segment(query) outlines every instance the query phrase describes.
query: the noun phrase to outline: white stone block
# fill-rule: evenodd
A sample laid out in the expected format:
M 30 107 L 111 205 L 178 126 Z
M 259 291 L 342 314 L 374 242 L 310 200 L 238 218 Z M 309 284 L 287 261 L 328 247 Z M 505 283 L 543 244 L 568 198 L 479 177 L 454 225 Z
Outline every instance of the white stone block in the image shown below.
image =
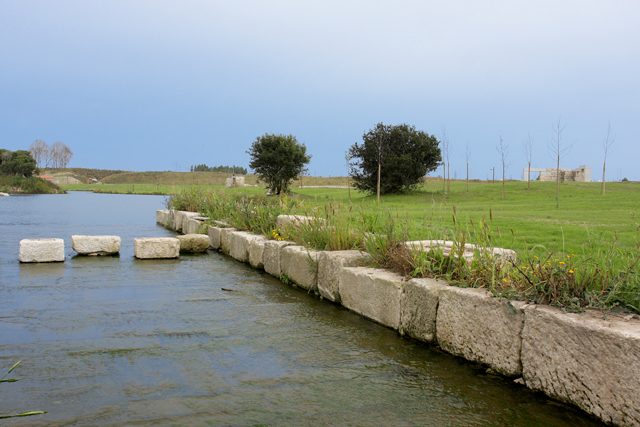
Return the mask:
M 264 268 L 266 272 L 279 279 L 281 276 L 281 250 L 285 247 L 296 244 L 294 242 L 273 240 L 269 240 L 264 244 L 263 258 Z
M 530 306 L 525 309 L 522 351 L 523 377 L 528 388 L 541 391 L 554 398 L 571 403 L 609 424 L 624 426 L 640 426 L 640 321 L 620 313 L 606 313 L 606 320 L 600 311 L 590 311 L 583 313 L 564 313 L 559 309 L 547 306 Z
M 210 241 L 210 247 L 215 250 L 218 250 L 220 247 L 220 231 L 223 229 L 219 227 L 208 226 L 208 234 Z
M 209 247 L 209 236 L 201 234 L 187 234 L 185 235 L 180 235 L 176 236 L 180 243 L 180 252 L 197 253 L 202 253 L 207 251 Z
M 177 258 L 179 256 L 180 246 L 180 241 L 176 238 L 172 238 L 167 237 L 163 238 L 134 238 L 134 253 L 136 258 L 143 259 L 173 258 Z
M 228 255 L 230 254 L 231 248 L 231 234 L 237 230 L 234 228 L 222 228 L 220 231 L 220 251 Z
M 403 278 L 399 275 L 386 270 L 363 267 L 345 267 L 339 271 L 339 291 L 343 306 L 361 315 L 391 328 L 398 330 L 400 326 L 402 307 Z
M 121 238 L 118 236 L 93 236 L 71 235 L 72 247 L 78 254 L 85 255 L 109 255 L 116 254 L 119 252 L 121 245 Z
M 157 210 L 156 213 L 156 222 L 166 227 L 170 224 L 170 211 L 168 210 Z
M 300 215 L 278 215 L 276 223 L 278 227 L 284 227 L 299 224 L 309 224 L 314 222 L 319 223 L 323 225 L 325 224 L 325 219 L 308 216 Z
M 250 255 L 249 250 L 251 242 L 255 240 L 265 240 L 264 236 L 257 235 L 247 232 L 239 231 L 235 231 L 230 234 L 230 256 L 241 262 L 250 262 Z
M 319 254 L 318 259 L 318 289 L 321 296 L 333 302 L 340 302 L 339 283 L 339 271 L 344 267 L 355 267 L 359 265 L 361 261 L 367 257 L 367 254 L 356 250 L 346 250 L 344 251 L 324 251 Z
M 522 341 L 521 332 L 523 327 L 525 303 L 518 301 L 509 301 L 503 298 L 497 298 L 485 289 L 461 288 L 449 286 L 441 290 L 437 315 L 437 342 L 443 350 L 475 362 L 483 363 L 505 376 L 517 376 L 522 374 L 522 366 L 520 358 Z
M 281 277 L 285 276 L 289 280 L 305 290 L 314 291 L 317 289 L 317 267 L 318 269 L 317 259 L 320 252 L 313 250 L 309 250 L 302 246 L 287 246 L 282 249 L 281 254 Z
M 260 269 L 264 269 L 264 252 L 265 244 L 268 240 L 263 236 L 255 236 L 257 237 L 250 241 L 248 249 L 249 257 L 249 262 L 252 267 Z
M 426 278 L 408 280 L 404 285 L 403 304 L 400 333 L 406 335 L 424 342 L 432 343 L 436 343 L 436 322 L 438 305 L 441 291 L 447 287 L 446 283 L 438 280 Z
M 65 261 L 64 243 L 63 239 L 55 238 L 51 238 L 49 239 L 24 239 L 20 241 L 19 261 L 24 263 L 47 262 L 61 262 Z

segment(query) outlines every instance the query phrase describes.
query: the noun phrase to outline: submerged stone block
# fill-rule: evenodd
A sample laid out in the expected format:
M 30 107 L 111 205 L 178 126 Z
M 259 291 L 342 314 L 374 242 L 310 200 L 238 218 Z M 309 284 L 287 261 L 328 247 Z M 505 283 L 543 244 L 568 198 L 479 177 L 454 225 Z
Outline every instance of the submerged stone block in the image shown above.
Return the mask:
M 607 423 L 624 426 L 640 426 L 640 321 L 634 320 L 632 316 L 619 313 L 606 313 L 606 319 L 600 311 L 590 311 L 583 313 L 565 313 L 557 308 L 546 306 L 530 306 L 525 308 L 522 351 L 523 377 L 527 387 L 543 392 L 552 397 L 575 405 Z
M 318 290 L 321 296 L 333 302 L 341 302 L 339 290 L 339 271 L 344 267 L 355 267 L 359 265 L 361 261 L 367 257 L 367 254 L 356 250 L 347 250 L 343 251 L 324 251 L 319 254 L 318 259 Z
M 20 241 L 19 261 L 23 263 L 52 262 L 62 262 L 65 260 L 64 243 L 64 239 L 54 238 L 50 238 L 48 239 L 24 239 Z
M 269 240 L 264 244 L 263 258 L 264 268 L 266 272 L 279 279 L 281 276 L 281 250 L 285 247 L 296 244 L 294 242 L 284 241 Z
M 134 238 L 134 253 L 136 258 L 143 259 L 153 259 L 176 258 L 179 256 L 180 248 L 180 241 L 176 238 L 165 237 L 163 238 Z
M 209 247 L 209 238 L 207 235 L 199 234 L 188 234 L 184 235 L 180 235 L 176 236 L 180 243 L 180 252 L 197 253 L 202 253 L 207 251 Z
M 449 286 L 441 290 L 437 315 L 437 342 L 443 350 L 475 362 L 483 363 L 505 376 L 517 376 L 522 374 L 522 365 L 520 360 L 522 343 L 521 332 L 523 327 L 525 303 L 495 297 L 485 289 L 460 288 L 453 286 Z
M 285 275 L 287 279 L 306 290 L 317 290 L 317 267 L 318 269 L 317 259 L 320 252 L 308 249 L 302 246 L 287 246 L 282 249 L 281 254 L 281 277 Z
M 418 279 L 412 279 L 405 283 L 403 297 L 404 303 L 402 312 L 400 333 L 406 335 L 424 342 L 432 343 L 436 343 L 436 323 L 439 300 L 441 291 L 447 287 L 446 283 L 438 280 L 427 278 L 422 278 Z
M 72 247 L 78 254 L 85 255 L 109 255 L 116 254 L 119 252 L 121 245 L 121 238 L 118 236 L 91 236 L 71 235 Z
M 398 330 L 400 326 L 402 307 L 403 278 L 399 275 L 386 270 L 363 267 L 346 267 L 339 270 L 339 291 L 343 306 L 361 315 L 391 328 Z
M 264 269 L 264 252 L 265 244 L 268 240 L 264 236 L 260 236 L 256 235 L 255 238 L 250 241 L 248 248 L 249 258 L 249 262 L 252 267 L 260 269 Z

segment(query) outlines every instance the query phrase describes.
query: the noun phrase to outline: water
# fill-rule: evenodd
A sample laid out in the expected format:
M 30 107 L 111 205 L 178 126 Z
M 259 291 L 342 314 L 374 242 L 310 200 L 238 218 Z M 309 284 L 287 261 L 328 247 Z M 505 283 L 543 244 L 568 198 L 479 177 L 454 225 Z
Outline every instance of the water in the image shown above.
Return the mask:
M 103 195 L 75 192 L 65 195 L 12 196 L 0 199 L 0 370 L 5 371 L 17 360 L 25 359 L 11 376 L 24 378 L 21 382 L 0 384 L 0 414 L 46 409 L 47 415 L 8 420 L 5 425 L 88 425 L 325 426 L 595 426 L 602 425 L 578 411 L 550 400 L 502 378 L 487 375 L 482 368 L 395 333 L 343 309 L 285 285 L 266 274 L 217 253 L 183 256 L 178 260 L 134 260 L 132 238 L 170 236 L 174 233 L 155 224 L 155 209 L 163 209 L 163 196 Z M 67 257 L 65 264 L 18 264 L 18 251 L 21 238 L 64 238 Z M 72 234 L 119 235 L 123 239 L 120 257 L 74 257 L 70 240 Z

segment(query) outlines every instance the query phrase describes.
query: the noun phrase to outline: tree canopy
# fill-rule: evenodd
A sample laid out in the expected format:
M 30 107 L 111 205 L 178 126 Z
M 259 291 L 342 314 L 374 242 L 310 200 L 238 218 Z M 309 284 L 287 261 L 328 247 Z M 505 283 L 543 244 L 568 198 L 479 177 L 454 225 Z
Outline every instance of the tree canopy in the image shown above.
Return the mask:
M 374 194 L 377 190 L 378 170 L 380 163 L 381 179 L 381 194 L 393 194 L 404 193 L 415 188 L 427 173 L 435 170 L 442 160 L 439 142 L 435 137 L 406 124 L 391 126 L 380 123 L 364 134 L 362 144 L 355 143 L 349 150 L 350 166 L 350 172 L 355 188 Z
M 191 172 L 217 172 L 230 173 L 234 173 L 242 175 L 247 175 L 247 169 L 242 167 L 233 165 L 234 166 L 225 166 L 221 165 L 216 167 L 210 167 L 205 164 L 201 164 L 190 167 Z
M 251 161 L 248 166 L 259 176 L 259 180 L 266 183 L 272 194 L 279 194 L 283 192 L 287 192 L 291 181 L 301 174 L 305 169 L 305 165 L 309 163 L 311 156 L 306 154 L 306 146 L 297 142 L 295 136 L 278 134 L 266 134 L 257 138 L 247 152 L 250 155 Z
M 4 175 L 12 175 L 30 177 L 37 171 L 36 162 L 29 152 L 25 150 L 18 150 L 13 152 L 5 149 L 0 149 L 0 173 Z

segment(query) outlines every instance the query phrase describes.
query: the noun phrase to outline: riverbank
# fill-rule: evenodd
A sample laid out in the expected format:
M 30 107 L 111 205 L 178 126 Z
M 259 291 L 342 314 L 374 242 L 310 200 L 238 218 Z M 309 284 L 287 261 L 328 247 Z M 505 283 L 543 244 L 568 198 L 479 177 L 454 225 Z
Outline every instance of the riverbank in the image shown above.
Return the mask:
M 211 247 L 252 266 L 263 270 L 282 281 L 305 289 L 409 337 L 437 346 L 450 353 L 487 366 L 487 371 L 515 378 L 515 382 L 545 393 L 549 396 L 574 405 L 608 423 L 624 426 L 634 426 L 640 424 L 640 409 L 637 405 L 637 391 L 640 387 L 640 323 L 637 315 L 588 310 L 581 314 L 567 312 L 559 308 L 496 297 L 485 289 L 468 289 L 452 286 L 446 282 L 426 278 L 408 280 L 403 276 L 384 270 L 359 266 L 366 262 L 367 255 L 359 251 L 316 251 L 282 239 L 270 240 L 265 237 L 235 230 L 219 222 L 214 226 L 207 226 Z M 156 221 L 177 231 L 190 232 L 202 230 L 203 220 L 191 212 L 157 211 Z
M 0 192 L 11 194 L 63 194 L 67 192 L 55 184 L 43 179 L 35 177 L 30 177 L 28 178 L 16 176 L 0 176 Z

